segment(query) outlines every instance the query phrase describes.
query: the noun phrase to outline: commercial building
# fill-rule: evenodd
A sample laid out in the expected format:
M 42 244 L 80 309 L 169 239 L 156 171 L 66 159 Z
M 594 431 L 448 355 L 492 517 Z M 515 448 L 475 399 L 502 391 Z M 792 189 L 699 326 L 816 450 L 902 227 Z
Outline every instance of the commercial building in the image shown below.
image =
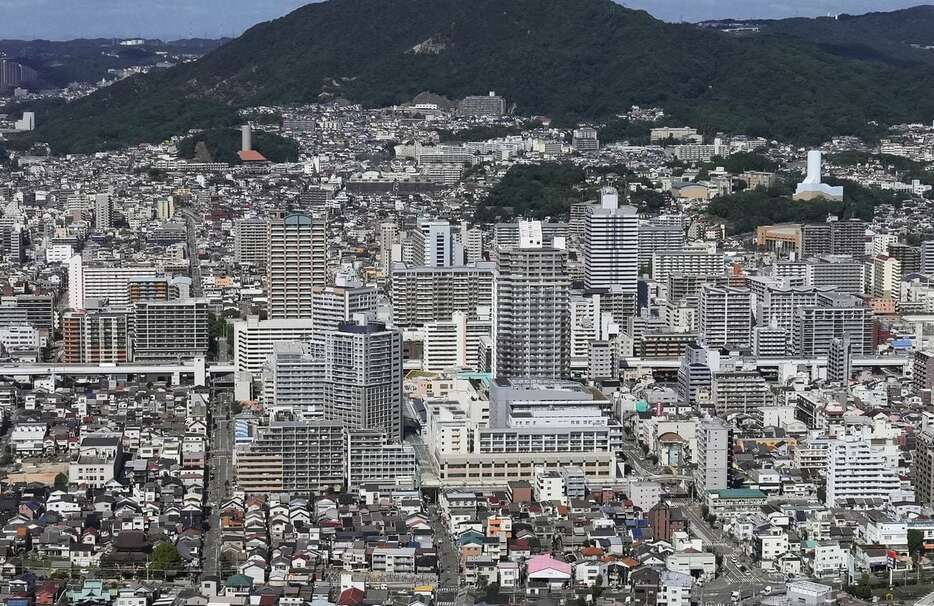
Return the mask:
M 313 317 L 313 288 L 327 286 L 327 232 L 326 215 L 322 213 L 309 214 L 290 214 L 271 221 L 269 227 L 267 270 L 269 291 L 268 316 L 271 320 L 287 318 L 304 319 Z
M 570 279 L 566 269 L 567 252 L 563 249 L 542 246 L 541 223 L 534 222 L 521 225 L 520 246 L 499 250 L 499 268 L 494 287 L 495 293 L 493 333 L 494 353 L 494 375 L 498 377 L 525 377 L 560 378 L 568 376 L 570 365 L 570 316 L 569 311 Z

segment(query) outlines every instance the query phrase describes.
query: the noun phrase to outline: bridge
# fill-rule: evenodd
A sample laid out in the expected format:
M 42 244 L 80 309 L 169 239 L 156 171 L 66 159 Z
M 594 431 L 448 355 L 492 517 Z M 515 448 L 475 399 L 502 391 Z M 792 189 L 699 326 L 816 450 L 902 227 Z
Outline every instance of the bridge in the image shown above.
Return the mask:
M 827 356 L 821 356 L 813 358 L 783 357 L 777 358 L 741 358 L 743 362 L 753 364 L 758 368 L 772 368 L 788 365 L 809 367 L 814 366 L 823 367 L 827 366 Z M 851 360 L 851 367 L 870 368 L 897 367 L 904 368 L 910 364 L 912 359 L 910 356 L 854 356 Z M 623 358 L 622 368 L 637 369 L 677 370 L 681 363 L 680 358 L 657 359 Z M 724 357 L 724 362 L 731 359 Z
M 231 374 L 235 371 L 234 365 L 216 364 L 208 366 L 204 358 L 196 358 L 187 362 L 156 364 L 158 363 L 124 363 L 78 364 L 44 363 L 29 363 L 17 365 L 0 365 L 0 377 L 15 377 L 88 376 L 172 376 L 172 384 L 180 384 L 183 376 L 191 376 L 195 386 L 205 386 L 208 376 Z

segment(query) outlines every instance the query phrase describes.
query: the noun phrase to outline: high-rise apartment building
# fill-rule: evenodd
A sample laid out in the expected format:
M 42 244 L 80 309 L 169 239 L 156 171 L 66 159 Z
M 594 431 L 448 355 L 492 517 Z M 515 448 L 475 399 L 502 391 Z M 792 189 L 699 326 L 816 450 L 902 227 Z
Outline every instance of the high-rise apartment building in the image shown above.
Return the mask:
M 260 320 L 258 316 L 250 316 L 245 320 L 241 320 L 233 322 L 234 336 L 234 364 L 238 372 L 249 373 L 258 378 L 269 355 L 273 353 L 274 343 L 284 341 L 302 341 L 310 338 L 314 332 L 314 325 L 311 319 L 293 320 L 289 319 L 271 320 Z
M 590 289 L 618 289 L 623 292 L 635 292 L 637 288 L 639 269 L 639 219 L 635 208 L 631 206 L 619 206 L 619 196 L 616 188 L 604 187 L 601 191 L 601 205 L 591 210 L 586 220 L 584 238 L 585 286 Z
M 922 418 L 922 426 L 921 431 L 916 433 L 916 446 L 912 458 L 912 485 L 914 489 L 916 502 L 926 507 L 934 506 L 934 427 L 931 427 L 931 420 L 928 414 Z
M 383 431 L 368 429 L 350 429 L 345 431 L 346 439 L 346 480 L 348 490 L 353 490 L 367 484 L 382 483 L 392 484 L 401 481 L 416 479 L 417 465 L 415 449 L 412 445 L 389 441 Z
M 418 266 L 437 267 L 446 267 L 463 264 L 463 247 L 458 243 L 456 247 L 453 228 L 447 220 L 430 220 L 424 219 L 418 221 L 416 229 L 411 232 L 410 236 L 413 240 L 413 264 Z
M 314 326 L 315 334 L 322 334 L 328 331 L 337 330 L 341 323 L 351 321 L 356 316 L 362 315 L 375 318 L 377 308 L 379 293 L 376 287 L 366 287 L 358 283 L 341 286 L 315 287 L 313 291 Z
M 504 98 L 495 94 L 495 91 L 490 91 L 487 96 L 469 96 L 464 98 L 458 105 L 458 114 L 465 116 L 503 116 L 506 112 L 506 103 Z
M 827 377 L 829 382 L 841 385 L 847 385 L 852 371 L 852 349 L 850 337 L 847 333 L 840 337 L 833 338 L 831 342 L 828 354 L 828 373 Z
M 832 440 L 828 449 L 826 491 L 826 506 L 831 507 L 846 507 L 850 499 L 880 498 L 888 501 L 899 490 L 900 484 L 898 469 L 898 448 L 884 440 L 877 440 L 855 435 L 848 435 L 840 439 Z
M 79 364 L 122 363 L 132 360 L 131 344 L 129 336 L 129 318 L 127 312 L 96 309 L 68 311 L 62 317 L 62 329 L 64 345 L 63 359 L 65 363 Z
M 379 240 L 379 255 L 380 267 L 384 276 L 389 276 L 391 271 L 394 260 L 394 251 L 399 244 L 399 228 L 397 223 L 393 222 L 385 222 L 380 225 Z
M 600 147 L 597 130 L 591 127 L 581 127 L 573 131 L 572 136 L 572 146 L 579 152 L 591 152 L 598 151 Z
M 873 258 L 870 265 L 871 274 L 872 296 L 878 298 L 887 298 L 900 299 L 901 289 L 901 279 L 902 273 L 900 261 L 890 256 L 878 256 Z
M 494 288 L 495 294 L 493 336 L 494 350 L 494 373 L 497 377 L 512 378 L 563 378 L 568 375 L 570 364 L 570 315 L 569 311 L 570 281 L 566 268 L 567 254 L 563 249 L 542 246 L 541 223 L 522 223 L 519 246 L 498 251 L 499 266 Z
M 163 273 L 153 266 L 116 266 L 112 264 L 85 264 L 80 255 L 75 255 L 68 261 L 68 295 L 69 307 L 76 310 L 81 309 L 90 301 L 106 301 L 112 307 L 125 307 L 130 304 L 130 294 L 129 283 L 132 278 L 145 276 L 152 277 Z
M 710 253 L 705 250 L 695 249 L 656 251 L 652 257 L 652 279 L 661 282 L 666 282 L 671 274 L 687 274 L 711 276 L 723 274 L 726 267 L 723 253 Z
M 358 323 L 342 323 L 338 329 L 314 337 L 311 342 L 310 354 L 324 362 L 323 374 L 320 379 L 324 384 L 324 415 L 327 420 L 340 422 L 347 428 L 379 429 L 395 442 L 401 438 L 402 372 L 402 339 L 399 331 L 386 328 L 382 322 L 365 321 Z
M 752 327 L 752 317 L 751 296 L 748 289 L 708 286 L 702 288 L 698 312 L 698 325 L 699 333 L 706 346 L 716 348 L 728 345 L 739 347 L 749 347 L 751 343 Z
M 812 357 L 829 355 L 832 339 L 849 336 L 852 355 L 865 355 L 873 351 L 872 311 L 856 296 L 831 291 L 819 294 L 816 305 L 797 308 L 792 329 L 792 349 L 795 354 L 805 357 Z
M 463 312 L 470 318 L 478 318 L 478 308 L 491 308 L 493 299 L 493 283 L 496 264 L 491 262 L 481 262 L 459 267 L 414 267 L 403 264 L 393 264 L 391 290 L 393 325 L 397 327 L 419 326 L 427 323 L 448 321 L 454 312 Z
M 324 213 L 311 214 L 289 214 L 269 222 L 269 233 L 267 268 L 269 293 L 268 314 L 269 319 L 297 318 L 311 318 L 313 314 L 313 288 L 327 286 L 327 225 Z
M 106 193 L 100 193 L 95 196 L 94 215 L 94 219 L 95 229 L 100 231 L 109 229 L 113 227 L 113 202 L 110 194 Z
M 237 487 L 248 494 L 267 494 L 273 492 L 288 492 L 318 494 L 340 491 L 344 484 L 344 452 L 346 447 L 343 428 L 340 423 L 321 421 L 273 421 L 267 426 L 260 427 L 254 440 L 244 449 L 236 453 Z
M 697 464 L 694 471 L 694 483 L 695 491 L 698 496 L 704 495 L 706 491 L 728 489 L 729 470 L 732 460 L 732 449 L 731 430 L 724 422 L 716 418 L 706 418 L 696 428 L 697 457 Z
M 913 368 L 913 386 L 916 393 L 921 393 L 922 391 L 934 389 L 934 351 L 919 350 L 914 353 Z
M 251 265 L 259 269 L 265 269 L 268 260 L 269 240 L 269 227 L 266 221 L 256 218 L 238 220 L 235 224 L 234 229 L 236 262 L 242 265 Z
M 209 346 L 208 299 L 179 299 L 170 301 L 139 301 L 134 306 L 132 334 L 134 361 L 167 361 L 207 356 Z

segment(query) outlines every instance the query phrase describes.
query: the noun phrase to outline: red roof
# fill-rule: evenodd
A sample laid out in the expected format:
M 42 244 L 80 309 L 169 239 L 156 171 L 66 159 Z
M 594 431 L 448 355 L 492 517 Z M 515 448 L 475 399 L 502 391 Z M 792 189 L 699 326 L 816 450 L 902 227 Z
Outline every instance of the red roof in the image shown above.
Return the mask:
M 261 154 L 257 151 L 253 150 L 249 150 L 247 151 L 242 151 L 238 152 L 239 157 L 242 162 L 264 162 L 268 160 Z
M 365 593 L 357 587 L 351 587 L 341 592 L 338 601 L 338 606 L 355 606 L 363 602 L 365 598 Z

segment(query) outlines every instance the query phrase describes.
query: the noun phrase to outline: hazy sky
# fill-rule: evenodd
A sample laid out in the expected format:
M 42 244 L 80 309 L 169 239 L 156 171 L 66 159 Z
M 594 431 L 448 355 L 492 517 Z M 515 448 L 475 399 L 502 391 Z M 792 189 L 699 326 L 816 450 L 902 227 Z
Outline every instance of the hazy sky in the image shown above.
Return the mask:
M 0 0 L 0 38 L 31 39 L 35 38 L 64 39 L 80 37 L 213 37 L 237 35 L 252 24 L 280 16 L 305 3 L 309 0 Z M 854 14 L 875 10 L 892 10 L 925 3 L 925 0 L 624 0 L 623 5 L 644 9 L 662 19 L 673 21 L 732 17 L 745 18 L 825 15 L 842 12 Z

